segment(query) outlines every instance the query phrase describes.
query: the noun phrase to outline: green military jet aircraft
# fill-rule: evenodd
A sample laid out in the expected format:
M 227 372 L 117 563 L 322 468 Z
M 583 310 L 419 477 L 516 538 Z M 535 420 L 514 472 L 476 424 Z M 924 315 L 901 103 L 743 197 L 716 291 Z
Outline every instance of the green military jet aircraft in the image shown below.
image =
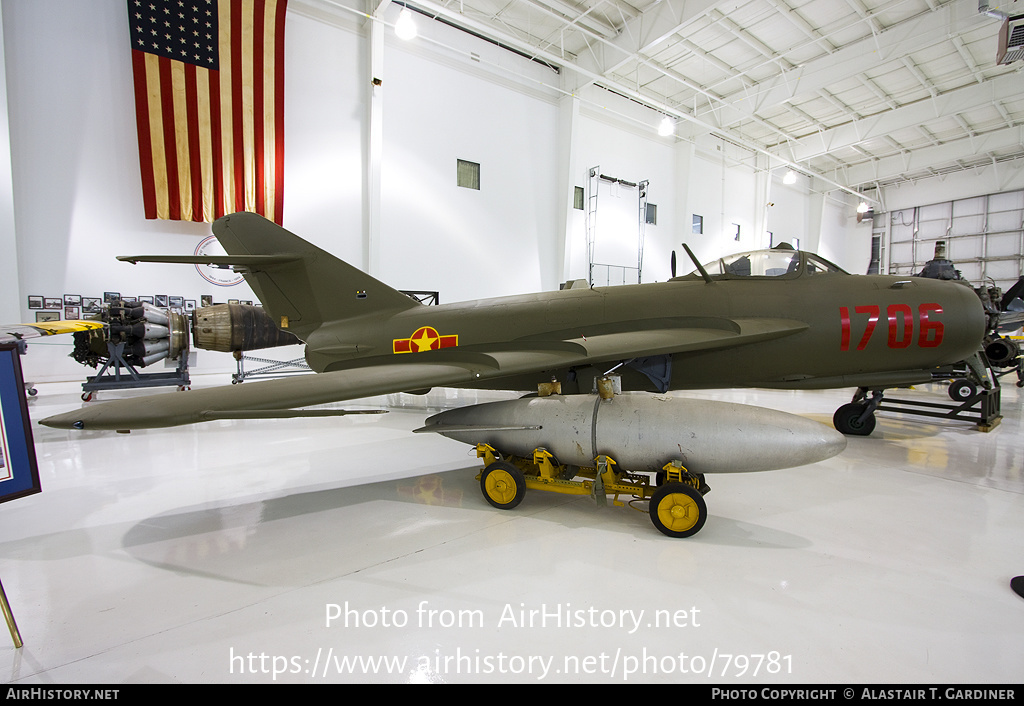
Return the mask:
M 532 390 L 540 383 L 559 381 L 563 393 L 591 392 L 595 379 L 616 367 L 624 389 L 660 392 L 683 389 L 745 387 L 800 389 L 853 387 L 872 390 L 930 382 L 942 367 L 968 359 L 979 350 L 987 323 L 978 295 L 961 283 L 913 277 L 852 275 L 814 254 L 787 249 L 755 251 L 724 258 L 693 273 L 664 282 L 601 288 L 579 284 L 555 291 L 427 307 L 256 214 L 237 213 L 219 219 L 212 227 L 227 256 L 138 256 L 118 258 L 132 262 L 175 262 L 232 266 L 243 275 L 276 323 L 306 343 L 306 359 L 317 375 L 105 402 L 41 420 L 50 427 L 96 430 L 126 430 L 166 427 L 218 419 L 259 418 L 345 413 L 296 408 L 389 393 L 444 387 Z M 843 433 L 871 433 L 877 401 L 864 399 L 841 407 L 834 420 Z

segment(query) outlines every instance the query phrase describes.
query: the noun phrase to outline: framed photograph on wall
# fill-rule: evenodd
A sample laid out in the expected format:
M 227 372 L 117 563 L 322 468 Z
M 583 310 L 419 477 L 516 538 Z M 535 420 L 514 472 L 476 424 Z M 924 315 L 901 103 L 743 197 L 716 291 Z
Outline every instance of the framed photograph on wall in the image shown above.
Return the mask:
M 0 502 L 6 501 L 41 492 L 38 471 L 17 345 L 0 345 Z
M 28 309 L 44 309 L 44 298 L 41 296 L 37 296 L 30 295 L 28 298 Z
M 68 320 L 76 320 L 80 319 L 80 307 L 74 306 L 69 307 L 65 307 L 65 318 Z
M 100 298 L 83 297 L 82 304 L 82 312 L 89 314 L 97 314 L 102 312 L 102 302 Z
M 36 311 L 36 322 L 43 322 L 60 321 L 60 314 L 55 311 Z
M 44 309 L 61 309 L 63 306 L 63 300 L 60 298 L 45 298 L 45 302 Z

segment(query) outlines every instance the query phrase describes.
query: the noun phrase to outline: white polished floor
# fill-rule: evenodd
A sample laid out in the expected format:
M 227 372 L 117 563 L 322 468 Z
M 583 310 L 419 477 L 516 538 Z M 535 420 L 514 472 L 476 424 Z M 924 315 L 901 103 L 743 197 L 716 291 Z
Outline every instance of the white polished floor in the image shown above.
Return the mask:
M 2 680 L 16 684 L 391 682 L 691 682 L 720 684 L 837 683 L 1020 683 L 1024 674 L 1024 600 L 1009 589 L 1010 578 L 1024 573 L 1024 394 L 1009 381 L 1003 391 L 1003 423 L 987 434 L 967 424 L 881 414 L 873 437 L 851 439 L 842 455 L 811 466 L 767 473 L 709 476 L 709 520 L 699 535 L 674 540 L 657 533 L 646 514 L 629 508 L 597 507 L 588 499 L 532 491 L 515 511 L 497 511 L 484 502 L 474 477 L 479 467 L 470 448 L 443 438 L 409 433 L 437 409 L 500 396 L 451 391 L 360 401 L 389 404 L 390 414 L 330 419 L 216 422 L 188 428 L 122 434 L 34 429 L 43 493 L 0 506 L 0 575 L 25 642 L 23 649 L 0 645 Z M 853 391 L 775 392 L 758 390 L 693 394 L 792 411 L 826 423 Z M 48 384 L 29 405 L 35 420 L 82 405 L 77 384 Z M 901 393 L 946 402 L 942 387 Z

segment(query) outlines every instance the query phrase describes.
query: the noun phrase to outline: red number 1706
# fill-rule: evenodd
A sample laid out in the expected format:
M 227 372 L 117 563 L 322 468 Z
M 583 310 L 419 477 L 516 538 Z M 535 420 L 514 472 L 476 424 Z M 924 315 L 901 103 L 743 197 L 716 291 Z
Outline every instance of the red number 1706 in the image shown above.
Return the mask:
M 888 326 L 887 347 L 894 349 L 908 348 L 914 341 L 914 314 L 911 306 L 907 304 L 891 304 L 886 307 Z M 938 303 L 924 303 L 919 305 L 917 313 L 918 325 L 917 346 L 924 348 L 936 347 L 941 344 L 943 336 L 943 322 L 930 320 L 930 314 L 941 314 L 943 310 Z M 880 305 L 854 306 L 854 314 L 867 315 L 867 321 L 856 350 L 864 350 L 876 328 L 881 312 Z M 841 329 L 841 351 L 850 350 L 851 330 L 851 319 L 849 307 L 840 307 Z

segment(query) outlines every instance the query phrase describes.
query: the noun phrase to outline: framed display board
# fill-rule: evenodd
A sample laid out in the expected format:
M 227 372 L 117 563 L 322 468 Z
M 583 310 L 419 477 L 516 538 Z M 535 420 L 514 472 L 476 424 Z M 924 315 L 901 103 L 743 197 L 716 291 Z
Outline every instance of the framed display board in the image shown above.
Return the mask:
M 17 345 L 0 345 L 0 502 L 6 501 L 41 492 L 39 477 Z

